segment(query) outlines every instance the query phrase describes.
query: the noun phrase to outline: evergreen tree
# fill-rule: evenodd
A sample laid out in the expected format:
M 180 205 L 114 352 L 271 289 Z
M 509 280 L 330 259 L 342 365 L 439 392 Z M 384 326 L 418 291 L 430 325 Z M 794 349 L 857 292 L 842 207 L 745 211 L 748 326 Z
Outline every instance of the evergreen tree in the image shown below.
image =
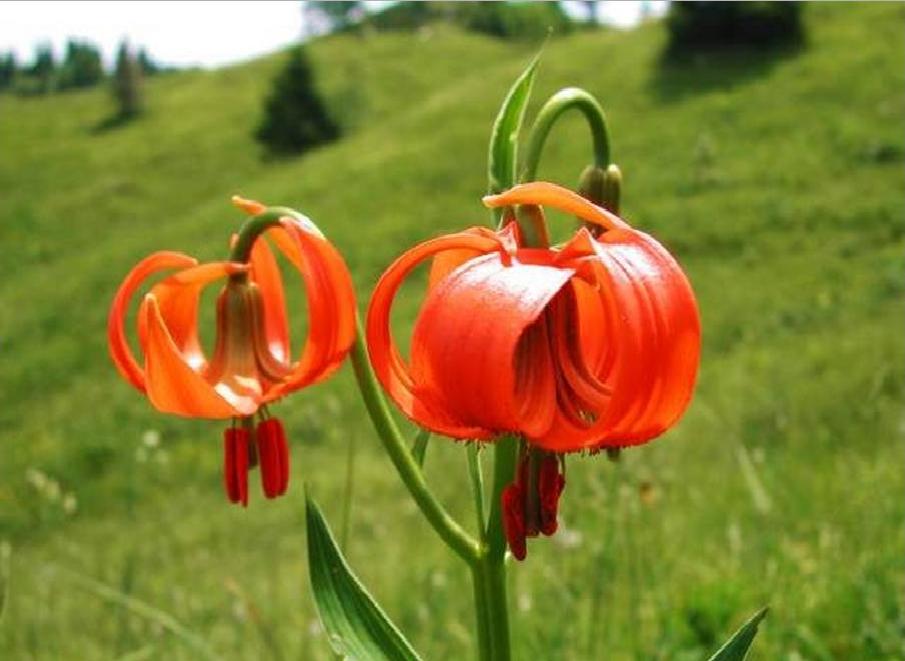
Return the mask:
M 141 67 L 132 52 L 127 42 L 123 41 L 118 50 L 113 78 L 113 91 L 118 107 L 118 116 L 121 120 L 133 117 L 141 112 L 144 104 L 143 91 L 143 79 Z
M 103 69 L 99 50 L 91 43 L 68 40 L 65 58 L 61 68 L 59 84 L 60 89 L 89 87 L 98 83 L 103 77 Z
M 48 93 L 53 90 L 55 80 L 56 64 L 52 48 L 50 44 L 44 43 L 37 46 L 35 56 L 35 60 L 29 70 L 29 74 L 35 78 L 37 82 L 37 87 L 36 91 L 40 93 Z
M 0 90 L 6 89 L 12 87 L 17 74 L 17 65 L 14 52 L 10 51 L 0 57 Z
M 143 74 L 150 76 L 160 73 L 161 69 L 159 65 L 151 59 L 145 48 L 140 48 L 137 55 L 137 60 Z
M 272 89 L 265 103 L 264 116 L 254 136 L 272 151 L 278 153 L 302 152 L 311 147 L 336 139 L 340 134 L 340 130 L 329 114 L 316 89 L 312 69 L 303 48 L 297 47 L 291 51 L 284 67 L 275 78 Z

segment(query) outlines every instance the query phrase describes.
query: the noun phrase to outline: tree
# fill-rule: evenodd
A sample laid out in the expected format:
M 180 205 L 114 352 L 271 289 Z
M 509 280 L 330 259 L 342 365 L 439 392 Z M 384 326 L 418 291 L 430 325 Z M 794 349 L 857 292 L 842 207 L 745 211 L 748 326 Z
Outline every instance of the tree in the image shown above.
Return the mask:
M 141 112 L 144 104 L 143 91 L 143 79 L 142 70 L 137 60 L 133 54 L 127 42 L 123 41 L 118 50 L 113 78 L 113 91 L 118 107 L 118 119 L 124 120 L 135 116 Z
M 6 89 L 12 87 L 17 74 L 17 65 L 14 52 L 10 51 L 0 57 L 0 90 Z
M 93 45 L 87 42 L 80 42 L 76 40 L 69 40 L 67 44 L 66 53 L 61 69 L 59 79 L 59 89 L 90 87 L 100 82 L 104 74 L 99 50 Z
M 150 76 L 157 74 L 161 72 L 161 67 L 151 59 L 145 48 L 142 48 L 138 50 L 137 59 L 139 66 L 143 74 Z
M 37 82 L 37 87 L 36 91 L 39 93 L 49 93 L 53 88 L 55 83 L 54 79 L 56 71 L 56 64 L 51 45 L 47 43 L 42 43 L 37 46 L 34 61 L 28 72 Z
M 756 47 L 757 48 L 797 45 L 804 39 L 804 30 L 801 14 L 802 6 L 795 2 L 675 2 L 671 3 L 666 23 L 669 35 L 669 54 L 680 55 L 698 51 Z
M 302 152 L 311 147 L 336 139 L 340 134 L 339 128 L 329 114 L 316 89 L 312 68 L 302 46 L 291 50 L 285 66 L 276 76 L 270 93 L 265 102 L 264 116 L 255 133 L 255 137 L 275 153 L 285 153 Z

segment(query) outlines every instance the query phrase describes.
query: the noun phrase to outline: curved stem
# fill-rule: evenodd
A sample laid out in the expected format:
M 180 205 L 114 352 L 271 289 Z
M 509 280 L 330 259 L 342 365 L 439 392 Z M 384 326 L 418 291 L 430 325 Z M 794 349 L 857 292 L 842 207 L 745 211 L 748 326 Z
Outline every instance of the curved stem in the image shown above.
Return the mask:
M 264 231 L 279 224 L 280 218 L 288 215 L 281 209 L 273 208 L 265 211 L 248 219 L 239 230 L 237 240 L 230 251 L 230 261 L 245 263 L 249 260 L 253 243 Z
M 605 169 L 610 163 L 610 147 L 605 115 L 600 105 L 594 97 L 584 90 L 572 87 L 560 90 L 549 99 L 540 110 L 531 131 L 524 160 L 524 165 L 519 178 L 520 183 L 535 180 L 542 150 L 547 137 L 556 121 L 563 113 L 572 108 L 581 111 L 588 123 L 592 135 L 594 164 Z
M 398 473 L 424 516 L 437 533 L 454 552 L 472 567 L 480 561 L 481 550 L 478 544 L 448 513 L 430 490 L 420 469 L 411 454 L 391 414 L 372 369 L 364 342 L 360 320 L 358 320 L 356 337 L 351 354 L 355 375 L 367 410 L 377 432 Z

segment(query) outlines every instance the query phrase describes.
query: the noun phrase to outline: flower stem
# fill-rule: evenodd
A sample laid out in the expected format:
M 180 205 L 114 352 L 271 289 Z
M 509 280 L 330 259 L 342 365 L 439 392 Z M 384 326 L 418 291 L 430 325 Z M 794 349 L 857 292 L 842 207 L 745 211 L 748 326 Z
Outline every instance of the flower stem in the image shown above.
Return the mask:
M 486 569 L 483 563 L 476 563 L 471 567 L 474 596 L 479 654 L 480 661 L 494 661 L 491 637 L 491 623 L 488 605 L 488 589 L 486 577 Z
M 579 88 L 572 87 L 561 90 L 552 96 L 544 105 L 539 112 L 529 136 L 523 167 L 519 178 L 520 182 L 535 181 L 544 143 L 554 124 L 563 113 L 572 108 L 581 111 L 588 123 L 592 135 L 594 164 L 604 169 L 610 164 L 610 146 L 605 114 L 596 99 L 586 91 Z
M 481 558 L 486 586 L 488 616 L 490 621 L 493 650 L 493 658 L 497 661 L 507 661 L 511 658 L 505 561 L 507 546 L 503 526 L 501 504 L 501 495 L 504 488 L 513 478 L 518 451 L 518 440 L 512 436 L 505 436 L 498 439 L 494 448 L 494 471 L 491 495 L 491 505 L 486 534 L 486 552 Z
M 239 230 L 236 242 L 231 249 L 230 261 L 245 263 L 249 260 L 253 243 L 264 231 L 279 224 L 279 219 L 287 215 L 284 210 L 279 208 L 271 208 L 248 219 Z
M 478 562 L 481 554 L 480 546 L 448 513 L 430 490 L 419 467 L 408 448 L 390 412 L 369 362 L 359 319 L 355 342 L 351 354 L 355 375 L 366 407 L 376 431 L 401 478 L 426 519 L 449 548 L 471 566 Z
M 484 486 L 479 453 L 479 447 L 475 442 L 468 446 L 466 451 L 467 455 L 468 468 L 475 508 L 475 512 L 480 543 L 484 544 L 486 537 L 486 523 L 484 507 Z

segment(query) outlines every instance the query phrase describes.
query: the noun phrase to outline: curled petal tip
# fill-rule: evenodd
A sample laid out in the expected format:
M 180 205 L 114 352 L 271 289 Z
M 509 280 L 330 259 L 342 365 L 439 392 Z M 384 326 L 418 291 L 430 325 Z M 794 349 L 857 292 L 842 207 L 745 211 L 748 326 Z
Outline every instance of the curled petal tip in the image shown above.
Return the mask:
M 499 194 L 490 194 L 482 197 L 482 203 L 488 208 L 492 208 L 500 206 L 499 199 L 502 196 Z
M 244 198 L 238 195 L 234 195 L 231 199 L 233 205 L 251 215 L 257 215 L 264 212 L 266 210 L 266 206 L 257 201 Z

